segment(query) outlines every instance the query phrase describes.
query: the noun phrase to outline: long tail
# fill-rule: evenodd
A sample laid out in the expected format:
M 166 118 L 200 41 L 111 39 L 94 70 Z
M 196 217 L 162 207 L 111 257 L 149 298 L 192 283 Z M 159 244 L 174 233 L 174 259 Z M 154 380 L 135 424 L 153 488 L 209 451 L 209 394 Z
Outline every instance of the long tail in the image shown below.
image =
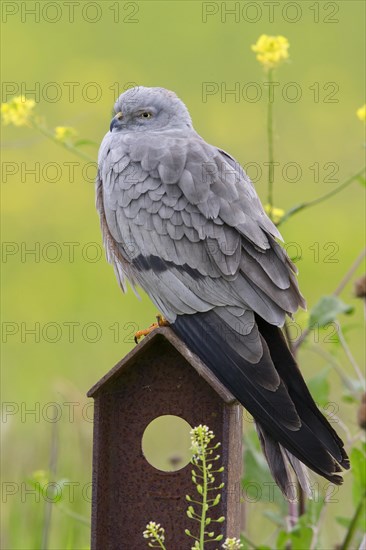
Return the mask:
M 240 335 L 240 346 L 237 333 L 218 315 L 212 310 L 205 313 L 178 316 L 172 327 L 189 348 L 197 354 L 239 401 L 253 416 L 256 422 L 260 441 L 274 479 L 288 498 L 292 497 L 289 485 L 291 479 L 288 469 L 288 463 L 297 476 L 305 491 L 309 488 L 305 471 L 299 461 L 330 481 L 339 485 L 344 481 L 339 474 L 343 468 L 349 469 L 349 461 L 342 441 L 315 404 L 296 363 L 287 346 L 281 330 L 258 317 L 256 319 L 263 351 L 261 359 L 254 364 L 245 359 L 241 351 L 249 335 Z
M 273 478 L 284 494 L 290 500 L 295 500 L 297 496 L 297 488 L 293 480 L 292 470 L 294 472 L 302 489 L 309 498 L 312 496 L 310 482 L 307 470 L 301 462 L 279 443 L 274 440 L 257 422 L 256 427 L 261 446 Z M 293 469 L 291 470 L 289 466 Z

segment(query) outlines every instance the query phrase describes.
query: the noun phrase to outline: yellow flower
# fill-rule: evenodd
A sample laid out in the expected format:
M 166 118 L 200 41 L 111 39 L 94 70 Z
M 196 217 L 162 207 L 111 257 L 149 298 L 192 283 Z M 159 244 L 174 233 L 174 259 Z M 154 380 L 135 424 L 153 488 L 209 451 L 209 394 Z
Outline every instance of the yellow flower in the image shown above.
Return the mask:
M 27 99 L 23 96 L 16 96 L 11 101 L 1 104 L 1 114 L 3 121 L 4 125 L 13 124 L 16 126 L 24 126 L 29 124 L 35 104 L 35 101 L 31 99 Z
M 77 135 L 77 131 L 73 128 L 71 127 L 67 127 L 59 126 L 55 128 L 55 139 L 64 143 L 69 141 L 73 139 Z
M 32 473 L 32 480 L 41 484 L 42 485 L 47 484 L 49 481 L 49 474 L 47 471 L 43 470 L 37 470 Z
M 264 209 L 267 214 L 271 214 L 272 220 L 274 224 L 278 224 L 284 216 L 285 212 L 283 209 L 277 208 L 272 206 L 272 207 L 268 204 L 264 205 Z
M 286 37 L 280 36 L 269 36 L 264 34 L 259 37 L 256 44 L 251 46 L 251 49 L 257 54 L 256 59 L 263 65 L 265 69 L 271 69 L 276 67 L 283 61 L 289 58 L 288 50 L 290 45 Z
M 365 104 L 356 111 L 356 114 L 357 116 L 361 121 L 366 122 L 366 104 Z

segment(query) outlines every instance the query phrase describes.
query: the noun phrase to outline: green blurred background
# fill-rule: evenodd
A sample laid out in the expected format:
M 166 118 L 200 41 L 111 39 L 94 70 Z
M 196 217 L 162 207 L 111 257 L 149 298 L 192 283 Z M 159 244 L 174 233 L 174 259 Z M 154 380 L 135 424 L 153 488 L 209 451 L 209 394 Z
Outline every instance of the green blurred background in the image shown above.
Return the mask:
M 250 48 L 260 34 L 283 34 L 290 41 L 290 61 L 276 71 L 275 119 L 276 123 L 275 159 L 281 164 L 276 170 L 275 206 L 286 209 L 299 202 L 320 196 L 363 167 L 364 128 L 354 113 L 364 102 L 364 2 L 276 2 L 272 23 L 266 3 L 177 1 L 108 2 L 75 2 L 73 22 L 65 2 L 39 2 L 39 21 L 26 10 L 35 8 L 35 2 L 2 2 L 2 102 L 24 91 L 27 97 L 36 99 L 36 109 L 50 126 L 74 126 L 81 137 L 99 143 L 109 126 L 115 96 L 133 83 L 173 89 L 189 108 L 196 130 L 209 142 L 222 147 L 247 166 L 262 200 L 266 202 L 266 107 L 265 76 Z M 139 303 L 131 291 L 123 297 L 101 250 L 99 223 L 94 204 L 93 168 L 31 129 L 8 127 L 3 130 L 2 236 L 4 251 L 2 269 L 2 398 L 4 403 L 2 432 L 3 454 L 3 548 L 39 549 L 45 503 L 27 492 L 26 479 L 36 470 L 48 470 L 52 431 L 59 434 L 57 477 L 75 481 L 75 499 L 66 506 L 87 518 L 90 512 L 88 483 L 91 479 L 92 412 L 85 395 L 88 389 L 134 346 L 132 332 L 151 324 L 157 311 L 144 295 Z M 300 286 L 311 308 L 321 295 L 332 292 L 363 246 L 363 188 L 356 182 L 326 203 L 297 215 L 281 228 L 285 240 L 297 245 Z M 89 528 L 54 509 L 49 548 L 88 548 Z M 354 298 L 352 286 L 346 287 L 341 298 L 357 308 L 347 338 L 359 365 L 364 365 L 361 303 Z M 336 373 L 332 373 L 331 395 L 338 408 L 337 413 L 352 431 L 356 426 L 354 408 L 340 401 L 341 388 Z M 255 540 L 263 540 L 263 533 L 274 528 L 260 513 L 260 505 L 248 504 L 249 534 Z M 306 379 L 325 366 L 325 361 L 306 349 L 299 357 Z M 339 514 L 350 502 L 350 489 L 346 486 L 337 492 L 330 516 Z M 324 549 L 339 541 L 344 530 L 337 524 L 323 536 Z M 283 98 L 286 84 L 294 83 L 302 98 L 292 103 Z M 302 176 L 296 182 L 291 167 L 283 168 L 288 162 L 299 164 Z M 203 97 L 207 84 L 215 82 L 213 95 Z M 58 422 L 52 422 L 52 403 L 57 403 Z M 95 159 L 97 147 L 82 148 Z M 39 337 L 26 332 L 38 323 Z M 74 162 L 75 180 L 70 182 L 70 161 Z M 254 86 L 260 91 L 257 102 L 252 101 Z M 224 92 L 236 88 L 241 98 Z M 236 16 L 224 12 L 239 6 Z M 39 177 L 25 172 L 32 168 L 39 172 Z M 35 249 L 37 255 L 25 254 L 26 249 Z M 298 322 L 305 322 L 305 313 L 299 314 Z M 286 88 L 292 97 L 296 87 Z M 37 95 L 26 92 L 38 87 Z M 8 175 L 9 166 L 18 172 Z M 313 175 L 319 165 L 319 178 Z M 69 252 L 74 245 L 73 262 Z M 352 369 L 342 356 L 346 368 Z M 328 180 L 334 168 L 333 181 Z

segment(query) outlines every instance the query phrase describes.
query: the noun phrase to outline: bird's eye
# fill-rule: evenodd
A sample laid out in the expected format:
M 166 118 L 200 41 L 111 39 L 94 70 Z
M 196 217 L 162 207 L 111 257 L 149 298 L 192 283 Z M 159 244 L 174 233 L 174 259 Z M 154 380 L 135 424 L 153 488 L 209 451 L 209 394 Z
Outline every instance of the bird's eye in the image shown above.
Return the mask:
M 147 112 L 143 112 L 140 116 L 142 118 L 143 118 L 147 119 L 152 117 L 152 114 L 151 113 L 146 111 Z

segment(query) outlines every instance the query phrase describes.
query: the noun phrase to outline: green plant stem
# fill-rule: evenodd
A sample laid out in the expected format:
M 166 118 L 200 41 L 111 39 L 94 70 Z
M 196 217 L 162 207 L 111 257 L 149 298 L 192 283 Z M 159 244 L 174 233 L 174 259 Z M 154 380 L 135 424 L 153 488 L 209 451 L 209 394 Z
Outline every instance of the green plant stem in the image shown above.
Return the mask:
M 254 550 L 257 548 L 257 545 L 252 542 L 246 535 L 246 534 L 242 532 L 240 536 L 246 542 L 248 546 L 252 547 L 253 549 Z
M 334 292 L 334 295 L 337 296 L 339 295 L 348 283 L 355 272 L 363 260 L 366 255 L 366 248 L 362 250 L 362 251 L 356 259 L 349 270 L 343 278 Z
M 273 133 L 273 99 L 272 95 L 273 73 L 273 69 L 268 70 L 268 94 L 267 117 L 267 131 L 268 153 L 268 189 L 267 193 L 268 211 L 268 215 L 271 220 L 273 220 L 273 206 L 274 202 L 273 195 L 274 173 L 274 156 Z
M 96 163 L 95 158 L 92 158 L 76 147 L 71 144 L 73 143 L 62 141 L 56 138 L 52 132 L 47 128 L 38 123 L 37 121 L 33 120 L 32 122 L 32 126 L 45 136 L 52 140 L 53 142 L 78 156 L 83 159 L 89 162 Z
M 334 356 L 328 352 L 325 351 L 319 346 L 314 345 L 314 346 L 309 347 L 309 351 L 315 353 L 319 355 L 328 362 L 334 369 L 337 373 L 345 387 L 346 387 L 355 398 L 359 398 L 359 391 L 355 392 L 354 386 L 352 383 L 352 379 L 343 371 L 343 367 L 336 361 Z
M 365 165 L 362 169 L 350 177 L 337 187 L 331 191 L 321 196 L 316 199 L 302 203 L 293 207 L 287 211 L 278 223 L 277 226 L 281 225 L 291 217 L 301 211 L 312 206 L 314 206 L 330 198 L 342 190 L 363 174 L 365 170 Z
M 159 539 L 156 541 L 158 542 L 161 549 L 163 550 L 167 550 L 163 542 Z
M 202 511 L 200 527 L 200 550 L 204 550 L 205 525 L 206 521 L 207 496 L 207 475 L 206 454 L 206 450 L 204 450 L 202 454 L 203 482 L 203 495 Z
M 60 511 L 69 517 L 89 527 L 90 527 L 91 523 L 89 520 L 81 515 L 74 512 L 68 508 L 61 504 L 58 504 L 57 507 Z
M 317 523 L 312 525 L 313 533 L 312 542 L 311 540 L 310 550 L 317 550 L 318 540 L 321 531 L 322 525 L 326 516 L 327 506 L 328 502 L 325 498 Z
M 358 521 L 361 516 L 363 509 L 365 505 L 366 492 L 362 497 L 356 509 L 348 529 L 344 540 L 341 546 L 340 545 L 340 550 L 346 550 L 351 546 L 349 546 L 352 540 L 357 528 Z
M 362 385 L 364 388 L 365 386 L 365 378 L 350 349 L 344 337 L 340 324 L 336 322 L 338 337 L 342 347 L 357 376 L 359 381 Z
M 56 475 L 58 455 L 58 431 L 57 422 L 52 423 L 51 444 L 49 464 L 49 470 L 50 480 L 52 483 L 56 479 Z M 53 504 L 51 500 L 47 499 L 45 503 L 45 507 L 44 518 L 42 529 L 42 540 L 41 547 L 43 550 L 47 550 L 49 546 L 49 539 L 51 524 Z

